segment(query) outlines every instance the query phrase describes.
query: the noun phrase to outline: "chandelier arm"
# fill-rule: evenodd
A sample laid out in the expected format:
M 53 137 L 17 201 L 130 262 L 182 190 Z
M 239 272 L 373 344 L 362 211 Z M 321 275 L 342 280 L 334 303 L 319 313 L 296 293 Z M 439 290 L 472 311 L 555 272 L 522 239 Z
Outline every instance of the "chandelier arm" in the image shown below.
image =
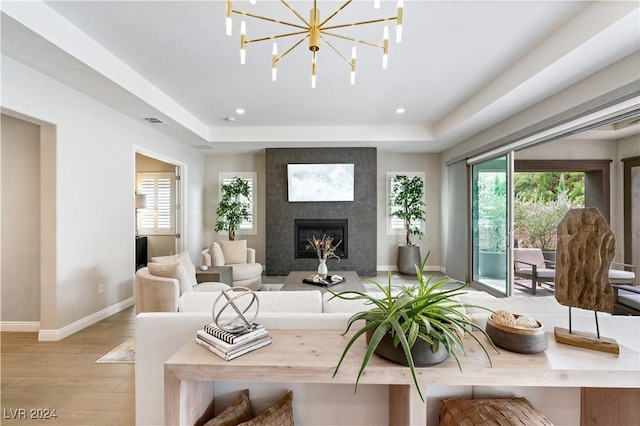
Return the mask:
M 292 6 L 285 0 L 281 0 L 281 3 L 284 5 L 295 15 L 308 27 L 310 28 L 311 26 L 310 22 L 306 19 Z
M 351 41 L 358 43 L 363 44 L 370 46 L 379 48 L 384 49 L 383 45 L 378 44 L 364 40 L 355 38 L 354 37 L 346 36 L 339 34 L 323 31 L 322 30 L 322 34 Z M 326 41 L 325 37 L 322 39 Z
M 352 2 L 352 0 L 348 0 L 343 4 L 335 11 L 330 15 L 321 23 L 320 23 L 319 27 L 321 27 L 329 21 L 338 14 L 347 6 Z M 314 6 L 315 8 L 315 3 Z
M 326 27 L 322 27 L 319 29 L 323 30 L 328 30 L 356 26 L 377 23 L 386 22 L 390 21 L 397 20 L 397 16 L 391 17 L 382 18 L 371 20 L 355 22 L 336 25 Z
M 300 31 L 298 32 L 288 33 L 269 36 L 264 37 L 255 39 L 245 40 L 245 43 L 252 43 L 265 41 L 270 40 L 287 37 L 304 34 L 309 33 L 306 31 Z
M 275 23 L 286 25 L 305 30 L 308 30 L 308 28 L 304 26 L 292 23 L 271 18 L 258 15 L 243 11 L 236 10 L 232 10 L 233 13 L 253 18 L 264 20 Z
M 336 48 L 324 37 L 320 36 L 321 39 L 336 53 L 346 62 L 351 66 L 351 61 L 348 59 Z
M 300 40 L 287 50 L 279 56 L 276 58 L 276 62 L 283 58 L 309 37 L 308 34 Z

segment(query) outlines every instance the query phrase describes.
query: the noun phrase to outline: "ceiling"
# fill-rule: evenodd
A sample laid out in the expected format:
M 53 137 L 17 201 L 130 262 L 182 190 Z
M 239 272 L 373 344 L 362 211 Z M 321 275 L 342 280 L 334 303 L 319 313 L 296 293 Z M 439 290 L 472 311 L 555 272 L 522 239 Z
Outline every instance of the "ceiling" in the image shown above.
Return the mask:
M 390 41 L 388 70 L 381 70 L 381 50 L 359 44 L 356 85 L 349 85 L 349 66 L 326 45 L 319 48 L 317 88 L 310 88 L 310 53 L 304 42 L 278 63 L 278 81 L 271 82 L 271 42 L 249 44 L 246 65 L 239 64 L 239 17 L 234 15 L 234 36 L 224 35 L 225 1 L 60 1 L 6 2 L 2 4 L 2 52 L 137 119 L 153 117 L 162 121 L 155 128 L 206 153 L 256 152 L 266 147 L 343 146 L 371 146 L 399 152 L 440 152 L 579 81 L 640 49 L 639 2 L 525 1 L 405 1 L 403 42 Z M 334 20 L 342 23 L 395 15 L 395 2 L 382 0 L 382 8 L 374 11 L 371 0 L 350 3 Z M 297 20 L 279 1 L 262 1 L 255 5 L 236 0 L 234 8 L 289 21 Z M 291 31 L 287 27 L 246 18 L 249 38 Z M 382 37 L 381 25 L 366 25 L 347 33 L 379 43 Z M 340 6 L 341 2 L 317 1 L 323 17 Z M 306 18 L 313 2 L 299 0 L 291 2 Z M 348 57 L 351 46 L 339 41 L 334 44 Z M 280 40 L 280 53 L 296 41 Z M 397 107 L 406 109 L 405 114 L 396 114 Z M 238 107 L 246 111 L 241 116 L 235 112 Z

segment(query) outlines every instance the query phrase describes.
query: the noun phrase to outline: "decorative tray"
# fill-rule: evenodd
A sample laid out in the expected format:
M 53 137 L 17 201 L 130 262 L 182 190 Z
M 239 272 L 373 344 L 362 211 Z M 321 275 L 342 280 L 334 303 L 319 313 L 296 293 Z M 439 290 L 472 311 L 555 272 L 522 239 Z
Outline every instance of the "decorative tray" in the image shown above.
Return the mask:
M 345 278 L 338 275 L 327 275 L 325 279 L 321 279 L 319 275 L 313 275 L 303 279 L 303 283 L 315 285 L 323 287 L 330 287 L 334 285 L 340 284 L 345 282 L 346 280 Z

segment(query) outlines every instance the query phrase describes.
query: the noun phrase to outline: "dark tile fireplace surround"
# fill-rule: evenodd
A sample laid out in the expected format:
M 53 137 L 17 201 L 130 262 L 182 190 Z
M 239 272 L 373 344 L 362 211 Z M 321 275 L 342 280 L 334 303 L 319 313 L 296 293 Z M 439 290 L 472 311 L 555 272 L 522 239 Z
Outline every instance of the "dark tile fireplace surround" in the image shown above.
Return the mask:
M 372 276 L 376 275 L 377 247 L 377 161 L 375 148 L 274 148 L 266 150 L 266 258 L 267 262 L 266 275 L 285 275 L 294 270 L 317 270 L 318 262 L 315 252 L 306 251 L 306 240 L 314 236 L 319 239 L 324 233 L 334 238 L 334 243 L 344 240 L 337 252 L 341 260 L 332 259 L 327 262 L 329 271 L 356 270 L 360 276 Z M 287 202 L 287 167 L 289 163 L 307 164 L 354 163 L 354 202 Z

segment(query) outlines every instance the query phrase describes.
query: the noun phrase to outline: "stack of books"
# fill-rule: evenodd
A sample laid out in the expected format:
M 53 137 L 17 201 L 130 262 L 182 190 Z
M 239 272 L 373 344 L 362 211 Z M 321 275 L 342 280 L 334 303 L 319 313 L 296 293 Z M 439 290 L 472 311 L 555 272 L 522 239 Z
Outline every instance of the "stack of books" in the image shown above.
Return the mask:
M 271 343 L 271 337 L 263 326 L 254 322 L 250 328 L 238 333 L 232 333 L 221 329 L 213 323 L 205 326 L 202 330 L 198 330 L 196 336 L 196 342 L 213 353 L 228 361 Z

